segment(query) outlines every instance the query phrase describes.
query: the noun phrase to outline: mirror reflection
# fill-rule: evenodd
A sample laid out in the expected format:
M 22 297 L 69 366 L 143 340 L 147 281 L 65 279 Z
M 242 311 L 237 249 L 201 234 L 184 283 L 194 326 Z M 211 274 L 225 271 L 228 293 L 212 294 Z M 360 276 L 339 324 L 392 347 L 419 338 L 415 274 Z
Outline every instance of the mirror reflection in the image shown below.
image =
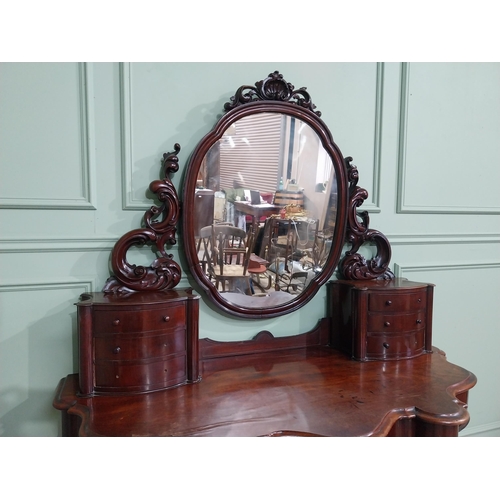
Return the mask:
M 259 113 L 244 117 L 232 123 L 206 154 L 197 175 L 194 212 L 195 242 L 199 265 L 205 277 L 228 302 L 251 308 L 263 308 L 285 303 L 295 299 L 321 271 L 328 257 L 334 235 L 337 209 L 337 186 L 332 161 L 314 130 L 296 117 L 278 113 Z

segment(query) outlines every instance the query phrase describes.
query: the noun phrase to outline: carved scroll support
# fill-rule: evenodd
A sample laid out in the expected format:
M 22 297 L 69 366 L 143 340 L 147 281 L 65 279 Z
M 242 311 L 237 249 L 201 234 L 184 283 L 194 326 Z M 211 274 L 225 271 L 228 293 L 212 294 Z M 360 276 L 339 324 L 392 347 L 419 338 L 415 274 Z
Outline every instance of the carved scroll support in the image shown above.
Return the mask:
M 349 199 L 346 241 L 352 245 L 338 265 L 339 278 L 353 280 L 390 279 L 395 277 L 388 267 L 391 257 L 391 248 L 388 240 L 383 233 L 369 228 L 369 216 L 367 211 L 358 212 L 358 209 L 368 197 L 368 192 L 364 189 L 357 186 L 359 177 L 357 167 L 351 163 L 353 158 L 348 156 L 345 160 L 349 184 Z M 357 252 L 365 244 L 376 244 L 376 256 L 368 260 Z
M 164 154 L 162 163 L 163 173 L 163 179 L 153 181 L 149 186 L 150 190 L 159 200 L 161 206 L 153 206 L 144 214 L 144 222 L 145 228 L 133 230 L 122 236 L 115 245 L 111 257 L 111 264 L 114 275 L 108 279 L 103 289 L 104 293 L 129 293 L 137 291 L 160 291 L 174 288 L 179 282 L 181 277 L 181 268 L 173 259 L 173 255 L 166 253 L 165 247 L 176 243 L 176 227 L 180 213 L 180 205 L 178 196 L 175 188 L 169 177 L 171 173 L 177 172 L 179 167 L 177 154 L 181 151 L 179 144 L 174 144 L 174 152 Z M 145 244 L 149 244 L 155 247 L 159 255 L 148 267 L 131 264 L 127 261 L 127 252 L 133 246 L 141 246 Z

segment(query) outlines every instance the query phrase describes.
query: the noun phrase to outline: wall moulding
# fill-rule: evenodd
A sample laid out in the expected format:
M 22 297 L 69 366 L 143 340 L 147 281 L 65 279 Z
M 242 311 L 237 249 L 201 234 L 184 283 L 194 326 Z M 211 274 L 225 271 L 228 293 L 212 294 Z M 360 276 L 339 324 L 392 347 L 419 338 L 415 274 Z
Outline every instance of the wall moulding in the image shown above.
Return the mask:
M 493 436 L 500 436 L 500 421 L 496 421 L 489 424 L 486 424 L 474 426 L 467 426 L 464 430 L 460 432 L 460 437 L 473 436 L 487 433 Z
M 132 180 L 133 176 L 132 168 L 133 166 L 133 155 L 132 136 L 133 132 L 131 116 L 132 111 L 131 94 L 131 89 L 132 85 L 131 78 L 130 63 L 120 63 L 119 67 L 120 95 L 120 129 L 122 160 L 122 208 L 125 210 L 142 210 L 147 208 L 145 201 L 133 198 Z
M 451 234 L 447 235 L 439 234 L 429 234 L 397 235 L 385 234 L 391 243 L 391 246 L 404 245 L 432 245 L 451 244 L 455 245 L 460 244 L 500 244 L 500 234 L 467 234 Z
M 380 204 L 380 190 L 381 168 L 382 135 L 383 113 L 384 73 L 384 63 L 380 62 L 376 65 L 375 113 L 375 122 L 373 150 L 374 157 L 373 164 L 373 183 L 370 191 L 371 195 L 371 202 L 363 204 L 363 209 L 373 213 L 377 213 L 381 211 Z M 359 168 L 364 171 L 363 165 Z
M 133 180 L 134 151 L 133 144 L 134 131 L 132 118 L 133 108 L 133 78 L 131 68 L 131 63 L 120 63 L 119 79 L 120 83 L 120 117 L 122 161 L 122 210 L 145 210 L 151 205 L 147 200 L 134 197 Z M 373 116 L 374 123 L 373 150 L 373 161 L 372 165 L 373 179 L 371 187 L 367 187 L 370 194 L 370 200 L 363 205 L 363 209 L 372 213 L 380 213 L 380 189 L 382 137 L 383 104 L 384 82 L 384 63 L 380 62 L 376 64 L 375 89 L 375 112 Z M 361 170 L 366 171 L 370 165 L 359 165 Z M 213 116 L 213 125 L 217 120 L 217 116 Z
M 496 329 L 498 314 L 496 307 L 500 261 L 491 262 L 463 262 L 454 264 L 440 263 L 416 265 L 394 264 L 394 272 L 396 276 L 420 281 L 422 276 L 414 273 L 426 273 L 425 279 L 438 285 L 434 297 L 443 304 L 435 314 L 433 337 L 437 346 L 441 347 L 439 338 L 448 340 L 449 347 L 444 352 L 453 351 L 453 356 L 460 364 L 465 358 L 478 379 L 478 393 L 472 392 L 469 396 L 471 422 L 464 431 L 460 431 L 460 436 L 498 436 L 500 427 L 498 419 L 498 403 L 487 396 L 498 392 L 498 375 L 496 355 L 499 345 Z M 453 290 L 457 294 L 451 296 L 446 291 Z M 473 424 L 489 419 L 493 421 L 486 423 Z
M 80 171 L 82 191 L 81 197 L 62 198 L 58 196 L 65 192 L 57 189 L 58 197 L 52 196 L 46 198 L 0 197 L 0 208 L 9 209 L 37 209 L 44 210 L 49 209 L 66 210 L 96 210 L 96 182 L 95 137 L 94 88 L 92 63 L 77 63 L 78 71 L 78 89 L 79 129 L 80 151 L 74 156 L 80 158 Z
M 133 169 L 134 159 L 133 136 L 134 133 L 132 121 L 132 100 L 133 86 L 131 70 L 131 63 L 120 63 L 119 67 L 120 97 L 120 130 L 122 161 L 122 170 L 121 174 L 122 184 L 122 210 L 144 210 L 149 208 L 151 203 L 143 199 L 134 198 L 133 179 Z
M 408 131 L 410 88 L 410 63 L 402 63 L 400 73 L 400 89 L 399 130 L 397 164 L 397 190 L 396 213 L 401 214 L 484 214 L 500 214 L 500 206 L 490 206 L 470 205 L 466 204 L 460 205 L 446 205 L 440 206 L 433 204 L 409 204 L 407 200 L 407 194 L 411 186 L 407 183 L 408 173 L 408 165 L 407 161 L 408 145 Z M 487 197 L 483 200 L 491 201 Z M 482 168 L 479 164 L 477 168 Z M 433 162 L 437 159 L 431 159 Z
M 500 269 L 500 262 L 486 262 L 482 263 L 478 262 L 468 262 L 470 263 L 448 264 L 439 264 L 413 265 L 403 265 L 395 263 L 393 265 L 394 273 L 397 278 L 402 278 L 408 273 L 414 272 L 437 271 L 450 271 L 465 270 L 488 269 Z
M 133 142 L 134 137 L 133 114 L 133 79 L 131 67 L 131 63 L 124 62 L 119 64 L 120 107 L 120 134 L 122 161 L 121 162 L 121 175 L 122 209 L 126 210 L 141 211 L 149 209 L 152 202 L 144 198 L 136 198 L 134 195 L 135 190 L 133 184 L 134 151 Z M 160 166 L 160 157 L 158 160 L 158 169 Z
M 116 242 L 116 237 L 104 238 L 52 239 L 6 239 L 0 240 L 0 253 L 33 253 L 56 252 L 69 252 L 110 251 Z
M 83 288 L 85 293 L 90 293 L 96 289 L 96 284 L 95 280 L 77 280 L 71 281 L 66 280 L 62 281 L 32 282 L 7 283 L 0 285 L 0 292 L 7 293 L 13 292 L 42 291 L 68 289 L 79 289 Z

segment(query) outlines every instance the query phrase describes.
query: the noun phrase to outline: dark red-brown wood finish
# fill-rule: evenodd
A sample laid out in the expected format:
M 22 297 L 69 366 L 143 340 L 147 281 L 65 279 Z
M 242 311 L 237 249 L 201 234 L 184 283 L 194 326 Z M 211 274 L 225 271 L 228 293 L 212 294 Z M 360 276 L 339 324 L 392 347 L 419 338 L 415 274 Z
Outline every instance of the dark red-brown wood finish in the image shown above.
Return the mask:
M 226 106 L 227 113 L 196 148 L 187 171 L 184 194 L 184 246 L 193 277 L 222 311 L 244 318 L 273 317 L 296 310 L 310 300 L 336 269 L 345 240 L 352 245 L 339 265 L 338 274 L 347 280 L 331 283 L 327 316 L 311 331 L 297 336 L 276 338 L 269 332 L 260 332 L 253 341 L 219 342 L 207 339 L 198 340 L 199 299 L 191 290 L 174 290 L 180 279 L 180 267 L 165 250 L 166 245 L 173 244 L 181 205 L 168 174 L 177 171 L 179 146 L 164 155 L 165 178 L 151 183 L 150 188 L 161 204 L 145 212 L 145 228 L 128 232 L 117 242 L 111 258 L 114 274 L 101 293 L 84 294 L 79 304 L 79 374 L 69 375 L 60 382 L 52 405 L 62 412 L 63 436 L 456 436 L 468 424 L 467 393 L 476 383 L 475 375 L 447 361 L 443 352 L 432 346 L 432 285 L 396 280 L 388 268 L 391 253 L 389 243 L 383 234 L 369 228 L 368 214 L 356 212 L 368 193 L 357 185 L 358 173 L 350 158 L 344 160 L 305 89 L 295 90 L 276 72 L 254 86 L 240 88 Z M 284 113 L 302 120 L 315 131 L 333 163 L 338 187 L 335 228 L 331 251 L 323 269 L 301 295 L 290 302 L 264 310 L 244 308 L 225 301 L 203 275 L 195 252 L 193 212 L 197 170 L 210 146 L 239 118 L 262 112 Z M 129 247 L 146 243 L 153 245 L 161 255 L 148 267 L 130 265 L 125 258 Z M 363 243 L 376 244 L 376 256 L 367 260 L 357 253 Z
M 362 280 L 393 276 L 388 270 L 391 254 L 389 242 L 381 232 L 369 228 L 368 212 L 363 212 L 358 216 L 357 209 L 368 196 L 367 191 L 357 186 L 358 172 L 350 157 L 344 159 L 327 126 L 320 118 L 321 114 L 313 103 L 309 94 L 305 88 L 296 89 L 276 71 L 253 86 L 246 85 L 239 88 L 229 102 L 225 104 L 226 114 L 217 123 L 211 132 L 202 139 L 191 156 L 186 173 L 183 195 L 183 233 L 186 256 L 192 275 L 211 300 L 226 313 L 246 318 L 269 318 L 295 311 L 312 299 L 322 285 L 331 277 L 339 262 L 345 239 L 350 243 L 351 247 L 342 260 L 338 270 L 342 278 Z M 295 118 L 310 126 L 317 136 L 332 162 L 337 195 L 333 225 L 335 228 L 328 257 L 321 270 L 311 281 L 303 292 L 288 302 L 278 305 L 265 304 L 261 307 L 247 307 L 230 302 L 223 297 L 203 271 L 198 259 L 195 242 L 196 226 L 194 209 L 199 171 L 210 148 L 220 140 L 226 131 L 240 119 L 263 113 L 275 113 Z M 367 259 L 357 252 L 364 243 L 376 244 L 377 253 L 372 259 Z
M 391 254 L 389 242 L 381 232 L 369 228 L 368 212 L 358 214 L 357 210 L 368 196 L 367 191 L 357 186 L 358 170 L 352 163 L 352 157 L 344 159 L 327 126 L 320 118 L 321 114 L 311 100 L 309 93 L 303 88 L 297 90 L 276 71 L 253 86 L 242 86 L 225 106 L 227 113 L 200 142 L 190 158 L 184 183 L 183 238 L 185 252 L 190 270 L 196 281 L 212 301 L 226 313 L 247 318 L 260 318 L 277 316 L 297 310 L 313 298 L 319 289 L 332 275 L 339 262 L 345 240 L 352 245 L 342 260 L 337 270 L 342 278 L 361 280 L 393 276 L 388 269 Z M 226 301 L 203 271 L 198 258 L 195 236 L 198 230 L 194 218 L 196 202 L 196 190 L 199 170 L 209 149 L 218 141 L 229 127 L 241 118 L 262 113 L 277 113 L 298 119 L 310 126 L 316 134 L 332 162 L 337 192 L 333 236 L 328 256 L 325 263 L 303 292 L 285 303 L 271 306 L 264 303 L 262 307 L 251 308 Z M 178 171 L 180 144 L 174 144 L 174 151 L 163 155 L 164 178 L 150 183 L 150 190 L 158 199 L 160 205 L 151 207 L 144 215 L 144 228 L 129 231 L 118 240 L 111 255 L 111 264 L 114 275 L 106 282 L 104 293 L 127 293 L 137 291 L 159 291 L 175 288 L 181 279 L 181 268 L 166 251 L 165 247 L 176 243 L 176 228 L 181 212 L 177 193 L 169 176 Z M 127 253 L 131 246 L 149 244 L 160 254 L 149 266 L 137 266 L 128 262 Z M 366 260 L 358 251 L 364 243 L 375 243 L 378 251 L 374 258 Z
M 365 281 L 343 280 L 332 281 L 327 285 L 329 294 L 328 303 L 329 315 L 332 319 L 331 338 L 331 345 L 349 354 L 358 361 L 375 360 L 394 360 L 415 357 L 432 350 L 433 285 L 424 283 L 413 282 L 405 279 L 394 278 L 390 280 L 371 280 Z
M 323 320 L 316 329 L 306 334 L 280 339 L 266 332 L 259 334 L 254 341 L 236 342 L 200 341 L 202 382 L 142 395 L 101 396 L 92 398 L 77 397 L 78 381 L 77 375 L 71 375 L 62 380 L 57 389 L 54 406 L 63 412 L 63 435 L 98 436 L 409 436 L 454 436 L 468 424 L 467 391 L 477 383 L 473 374 L 447 361 L 443 352 L 434 347 L 433 352 L 412 359 L 387 362 L 378 361 L 359 363 L 325 344 L 329 335 L 329 320 Z
M 106 293 L 127 293 L 137 291 L 158 291 L 172 289 L 179 283 L 181 276 L 181 269 L 178 263 L 174 261 L 172 255 L 166 253 L 165 245 L 174 245 L 176 241 L 176 228 L 180 215 L 180 204 L 176 190 L 169 176 L 179 169 L 177 154 L 180 150 L 180 145 L 174 144 L 174 151 L 163 155 L 162 165 L 164 173 L 163 179 L 153 181 L 150 185 L 150 190 L 158 199 L 160 206 L 152 206 L 144 215 L 144 228 L 132 230 L 121 237 L 115 245 L 111 257 L 111 264 L 114 274 L 107 282 L 103 290 Z M 139 246 L 146 244 L 154 246 L 160 255 L 150 266 L 137 266 L 128 262 L 127 257 L 127 251 L 133 246 Z
M 254 318 L 274 317 L 297 310 L 310 300 L 324 283 L 329 279 L 339 260 L 344 240 L 346 221 L 347 193 L 347 182 L 342 155 L 334 143 L 326 127 L 312 112 L 286 103 L 275 102 L 269 103 L 252 102 L 242 107 L 235 109 L 223 117 L 217 124 L 216 128 L 201 141 L 190 160 L 184 185 L 183 200 L 183 235 L 186 255 L 191 273 L 201 288 L 207 293 L 209 298 L 225 312 L 241 317 Z M 338 204 L 336 234 L 329 257 L 324 267 L 323 272 L 314 279 L 304 292 L 292 301 L 284 304 L 256 309 L 245 307 L 229 302 L 223 298 L 203 272 L 199 265 L 194 236 L 195 232 L 193 213 L 195 191 L 198 169 L 209 148 L 222 137 L 225 130 L 233 123 L 243 117 L 253 114 L 272 112 L 286 114 L 296 117 L 309 124 L 322 140 L 325 148 L 329 153 L 335 166 L 338 185 Z
M 391 257 L 391 248 L 388 239 L 380 231 L 369 228 L 369 215 L 367 211 L 358 212 L 358 209 L 368 197 L 368 192 L 357 185 L 359 178 L 357 167 L 352 164 L 352 157 L 347 157 L 345 161 L 348 174 L 349 186 L 349 203 L 347 215 L 347 223 L 346 242 L 350 243 L 351 247 L 346 253 L 339 264 L 338 273 L 341 278 L 351 280 L 390 279 L 395 276 L 388 268 Z M 375 244 L 377 251 L 374 257 L 367 259 L 357 251 L 366 243 Z
M 198 380 L 198 334 L 199 298 L 189 288 L 156 292 L 137 292 L 125 294 L 93 293 L 82 295 L 78 304 L 79 338 L 79 394 L 86 396 L 115 393 L 143 393 L 163 389 Z

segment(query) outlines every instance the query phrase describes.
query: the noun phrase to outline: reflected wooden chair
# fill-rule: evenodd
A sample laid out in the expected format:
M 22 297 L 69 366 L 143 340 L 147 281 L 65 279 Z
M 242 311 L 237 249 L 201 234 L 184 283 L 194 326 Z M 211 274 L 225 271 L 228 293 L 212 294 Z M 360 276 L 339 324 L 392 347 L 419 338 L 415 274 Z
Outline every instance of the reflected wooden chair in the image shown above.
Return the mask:
M 252 238 L 243 230 L 234 226 L 220 225 L 213 225 L 208 228 L 204 228 L 200 231 L 204 234 L 200 239 L 204 248 L 202 256 L 207 259 L 207 273 L 214 282 L 216 289 L 223 292 L 228 291 L 238 291 L 249 295 L 252 294 L 251 278 L 251 274 L 248 270 L 249 260 L 252 250 Z M 210 231 L 210 238 L 206 235 Z
M 207 226 L 200 229 L 199 234 L 196 239 L 196 250 L 198 257 L 198 261 L 205 275 L 208 271 L 208 265 L 211 259 L 212 235 L 212 226 Z
M 272 263 L 270 270 L 275 274 L 274 281 L 274 287 L 276 291 L 280 290 L 295 294 L 299 294 L 305 290 L 309 275 L 308 271 L 317 268 L 323 246 L 319 234 L 317 220 L 297 220 L 292 218 L 284 219 L 272 218 L 268 221 L 267 238 L 267 243 L 264 256 Z
M 217 227 L 224 226 L 233 226 L 232 224 L 224 222 L 213 223 L 215 225 L 206 226 L 200 229 L 198 236 L 195 237 L 196 253 L 197 253 L 199 265 L 201 266 L 204 274 L 207 274 L 208 270 L 208 265 L 212 258 L 212 230 L 213 226 Z

